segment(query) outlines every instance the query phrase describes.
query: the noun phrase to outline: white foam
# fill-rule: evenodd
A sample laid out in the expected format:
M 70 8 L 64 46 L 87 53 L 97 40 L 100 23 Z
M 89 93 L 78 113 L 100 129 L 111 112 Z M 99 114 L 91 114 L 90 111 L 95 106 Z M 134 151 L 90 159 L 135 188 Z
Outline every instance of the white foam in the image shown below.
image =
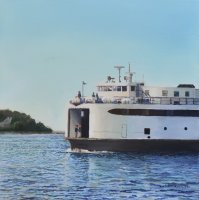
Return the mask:
M 69 148 L 65 151 L 68 153 L 79 153 L 88 154 L 92 154 L 107 153 L 112 153 L 109 151 L 91 151 L 84 149 L 76 149 L 78 148 L 74 149 Z

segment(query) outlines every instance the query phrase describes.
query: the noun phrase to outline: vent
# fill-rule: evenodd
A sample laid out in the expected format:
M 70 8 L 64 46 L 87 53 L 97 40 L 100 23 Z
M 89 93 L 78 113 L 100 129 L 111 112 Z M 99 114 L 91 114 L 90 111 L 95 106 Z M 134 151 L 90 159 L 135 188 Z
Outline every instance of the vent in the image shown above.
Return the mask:
M 180 84 L 176 87 L 181 88 L 194 88 L 196 87 L 192 84 Z

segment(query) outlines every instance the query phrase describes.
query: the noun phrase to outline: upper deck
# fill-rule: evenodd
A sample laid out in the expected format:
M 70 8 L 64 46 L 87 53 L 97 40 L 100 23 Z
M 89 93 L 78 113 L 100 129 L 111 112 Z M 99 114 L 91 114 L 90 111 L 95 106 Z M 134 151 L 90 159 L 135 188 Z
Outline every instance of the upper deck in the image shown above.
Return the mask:
M 178 104 L 179 105 L 199 105 L 199 89 L 196 89 L 193 84 L 180 84 L 176 87 L 164 87 L 146 86 L 144 82 L 132 82 L 133 73 L 130 73 L 130 68 L 126 77 L 125 75 L 121 81 L 120 71 L 119 73 L 119 77 L 118 81 L 108 75 L 107 80 L 102 82 L 97 85 L 97 92 L 90 97 L 78 97 L 72 101 L 73 104 L 88 103 L 115 103 L 136 104 L 159 104 L 170 105 L 168 104 L 174 105 Z

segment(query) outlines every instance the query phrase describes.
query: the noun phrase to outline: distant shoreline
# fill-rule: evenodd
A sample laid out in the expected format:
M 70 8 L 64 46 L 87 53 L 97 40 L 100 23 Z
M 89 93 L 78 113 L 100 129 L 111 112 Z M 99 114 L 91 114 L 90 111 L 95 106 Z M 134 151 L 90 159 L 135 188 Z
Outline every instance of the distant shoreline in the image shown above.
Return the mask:
M 37 133 L 53 133 L 54 131 L 50 128 L 46 126 L 41 122 L 36 122 L 36 120 L 31 117 L 31 116 L 24 113 L 21 113 L 17 111 L 5 110 L 0 110 L 0 133 L 9 133 L 11 132 L 16 134 L 17 133 L 32 133 L 30 134 Z
M 33 134 L 60 134 L 60 135 L 65 133 L 63 132 L 59 132 L 61 131 L 55 132 L 57 131 L 49 132 L 44 132 L 40 131 L 42 132 L 38 131 L 1 131 L 0 129 L 0 135 L 7 134 L 21 134 L 19 135 L 24 134 L 24 135 Z

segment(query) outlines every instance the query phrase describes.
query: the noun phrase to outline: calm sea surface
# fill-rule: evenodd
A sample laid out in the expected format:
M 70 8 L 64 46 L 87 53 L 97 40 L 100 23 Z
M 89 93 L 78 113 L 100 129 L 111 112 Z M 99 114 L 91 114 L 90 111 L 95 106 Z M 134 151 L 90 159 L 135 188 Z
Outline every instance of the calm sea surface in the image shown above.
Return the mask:
M 98 200 L 110 199 L 182 199 L 186 200 L 191 199 L 199 199 L 199 154 L 157 155 L 152 154 L 114 153 L 101 152 L 95 153 L 80 153 L 70 152 L 69 145 L 65 140 L 63 135 L 38 134 L 30 135 L 0 134 L 0 199 L 10 200 L 11 199 L 69 199 L 100 199 Z

